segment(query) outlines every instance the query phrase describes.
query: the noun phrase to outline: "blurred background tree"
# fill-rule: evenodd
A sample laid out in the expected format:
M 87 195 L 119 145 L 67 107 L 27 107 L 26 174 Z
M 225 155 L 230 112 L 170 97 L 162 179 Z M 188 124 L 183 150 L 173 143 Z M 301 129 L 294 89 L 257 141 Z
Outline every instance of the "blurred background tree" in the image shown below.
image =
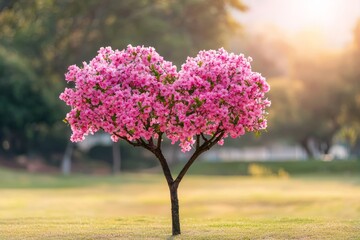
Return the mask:
M 360 136 L 360 66 L 360 19 L 359 19 L 354 29 L 354 35 L 352 43 L 348 48 L 343 55 L 342 60 L 342 73 L 344 94 L 346 97 L 346 102 L 341 107 L 341 111 L 339 115 L 339 120 L 341 124 L 341 129 L 338 134 L 339 138 L 347 142 L 350 146 L 352 151 L 358 155 L 360 155 L 360 140 L 359 142 Z
M 302 147 L 309 159 L 318 159 L 327 154 L 335 142 L 342 142 L 352 147 L 352 154 L 358 154 L 359 135 L 359 109 L 360 78 L 359 71 L 360 19 L 354 29 L 352 44 L 344 49 L 336 51 L 322 48 L 323 40 L 312 31 L 302 33 L 296 41 L 283 37 L 283 32 L 275 27 L 271 27 L 267 30 L 255 34 L 250 32 L 243 38 L 233 38 L 230 45 L 235 51 L 247 53 L 254 58 L 254 68 L 268 77 L 271 88 L 269 96 L 273 104 L 269 110 L 269 130 L 259 139 L 249 139 L 245 136 L 242 140 L 231 142 L 233 146 L 241 144 L 254 143 L 270 144 L 276 142 L 287 144 L 296 144 Z
M 94 0 L 1 0 L 0 8 L 0 159 L 13 159 L 20 155 L 29 158 L 41 158 L 49 164 L 59 165 L 66 148 L 69 130 L 61 121 L 67 111 L 58 99 L 59 94 L 65 86 L 63 75 L 69 65 L 78 64 L 92 58 L 100 47 L 105 46 L 122 49 L 128 44 L 154 46 L 160 54 L 178 66 L 185 61 L 187 56 L 194 56 L 199 50 L 224 47 L 231 51 L 252 56 L 254 70 L 263 73 L 271 85 L 270 98 L 272 102 L 268 132 L 259 137 L 244 137 L 239 140 L 230 140 L 226 142 L 227 146 L 234 147 L 253 145 L 290 144 L 302 146 L 309 158 L 318 158 L 327 153 L 336 141 L 350 147 L 353 154 L 359 155 L 360 111 L 360 21 L 354 26 L 353 41 L 345 47 L 336 51 L 323 47 L 324 42 L 316 31 L 311 30 L 300 33 L 293 39 L 285 36 L 284 30 L 274 26 L 263 26 L 262 31 L 252 31 L 253 25 L 248 22 L 241 25 L 237 18 L 257 9 L 247 7 L 241 0 L 142 0 L 138 1 Z M 135 152 L 122 145 L 123 150 L 121 154 L 124 169 L 132 169 L 156 166 L 141 152 Z M 79 161 L 83 159 L 103 160 L 103 164 L 109 164 L 112 150 L 110 146 L 98 146 L 86 153 L 76 147 L 73 157 Z M 170 158 L 176 163 L 177 154 L 168 142 Z M 312 17 L 310 9 L 306 9 L 308 18 L 327 14 L 318 10 Z M 133 159 L 145 160 L 135 164 Z M 92 164 L 97 161 L 88 161 Z M 273 13 L 275 7 L 270 9 Z
M 245 11 L 246 7 L 240 1 L 234 0 L 219 1 L 215 0 L 208 1 L 202 0 L 171 1 L 157 0 L 126 1 L 106 0 L 102 1 L 90 0 L 67 0 L 63 1 L 47 0 L 5 0 L 0 2 L 0 97 L 1 105 L 0 114 L 1 154 L 5 156 L 28 155 L 36 155 L 44 157 L 48 162 L 59 162 L 65 149 L 69 131 L 61 121 L 66 111 L 58 99 L 59 92 L 66 86 L 62 76 L 69 65 L 78 64 L 91 58 L 101 46 L 123 49 L 127 44 L 153 46 L 167 59 L 179 64 L 183 62 L 188 55 L 193 55 L 201 49 L 217 48 L 225 45 L 230 33 L 238 30 L 240 26 L 232 17 L 229 10 Z

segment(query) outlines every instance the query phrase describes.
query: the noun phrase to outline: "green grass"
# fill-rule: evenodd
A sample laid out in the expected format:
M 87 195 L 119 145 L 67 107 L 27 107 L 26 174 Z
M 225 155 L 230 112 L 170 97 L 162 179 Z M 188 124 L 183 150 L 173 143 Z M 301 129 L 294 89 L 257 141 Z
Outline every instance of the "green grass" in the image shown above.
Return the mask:
M 174 239 L 360 239 L 360 176 L 355 174 L 323 174 L 319 176 L 277 177 L 219 176 L 186 176 L 179 188 L 182 235 Z M 80 175 L 67 177 L 43 175 L 38 175 L 0 170 L 0 239 L 116 239 L 170 239 L 171 228 L 169 204 L 169 196 L 165 181 L 161 175 L 129 174 L 114 177 L 110 176 L 98 177 Z
M 189 174 L 198 175 L 239 175 L 243 176 L 250 175 L 249 168 L 250 165 L 256 165 L 261 167 L 267 170 L 271 173 L 276 175 L 281 169 L 291 175 L 318 174 L 322 175 L 335 174 L 360 174 L 360 160 L 342 161 L 332 161 L 326 162 L 325 161 L 313 161 L 296 161 L 274 162 L 198 162 L 192 166 L 189 170 Z M 181 168 L 181 163 L 176 167 L 176 171 L 179 171 Z

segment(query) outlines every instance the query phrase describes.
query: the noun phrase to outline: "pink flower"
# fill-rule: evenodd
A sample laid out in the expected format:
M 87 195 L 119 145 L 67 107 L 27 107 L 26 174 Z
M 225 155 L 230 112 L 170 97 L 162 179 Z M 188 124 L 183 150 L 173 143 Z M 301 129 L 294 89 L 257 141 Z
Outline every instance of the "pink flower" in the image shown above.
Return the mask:
M 65 76 L 66 81 L 75 83 L 75 88 L 66 88 L 59 98 L 72 108 L 66 118 L 72 129 L 71 141 L 82 141 L 87 134 L 92 134 L 100 129 L 110 134 L 113 141 L 118 141 L 119 138 L 126 138 L 131 141 L 142 139 L 156 138 L 163 133 L 174 143 L 178 141 L 182 151 L 190 151 L 195 142 L 195 136 L 202 133 L 210 137 L 217 132 L 222 131 L 224 138 L 230 135 L 234 138 L 245 134 L 245 130 L 250 131 L 258 131 L 266 128 L 266 108 L 270 106 L 270 102 L 264 95 L 270 88 L 265 79 L 259 74 L 251 71 L 250 60 L 241 55 L 237 55 L 227 52 L 222 48 L 218 50 L 201 51 L 195 58 L 189 57 L 178 72 L 173 64 L 164 60 L 152 47 L 130 46 L 123 50 L 113 50 L 109 47 L 99 49 L 97 56 L 88 63 L 84 62 L 81 68 L 74 65 L 70 66 Z M 223 145 L 223 138 L 218 143 Z

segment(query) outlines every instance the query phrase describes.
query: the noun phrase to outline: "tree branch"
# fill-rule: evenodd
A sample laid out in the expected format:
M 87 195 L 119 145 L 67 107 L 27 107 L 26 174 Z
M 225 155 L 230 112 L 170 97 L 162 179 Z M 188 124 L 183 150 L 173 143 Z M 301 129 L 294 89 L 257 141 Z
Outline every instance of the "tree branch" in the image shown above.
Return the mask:
M 223 132 L 219 130 L 219 127 L 216 132 L 214 134 L 208 141 L 209 142 L 213 141 L 220 132 Z
M 193 163 L 198 157 L 200 155 L 204 152 L 208 150 L 216 144 L 220 140 L 221 140 L 224 135 L 224 130 L 219 130 L 209 139 L 205 138 L 204 134 L 196 135 L 196 150 L 182 169 L 175 180 L 173 178 L 170 169 L 166 160 L 161 150 L 161 142 L 163 133 L 159 134 L 156 149 L 152 141 L 149 140 L 149 143 L 147 143 L 141 138 L 136 140 L 138 142 L 129 141 L 126 137 L 122 137 L 114 132 L 113 134 L 122 139 L 123 139 L 133 146 L 141 146 L 147 149 L 151 152 L 158 158 L 169 187 L 177 187 L 188 170 Z M 200 145 L 200 135 L 204 139 L 204 143 Z
M 154 145 L 150 143 L 146 143 L 142 138 L 136 140 L 136 143 L 135 141 L 131 141 L 129 140 L 125 137 L 121 136 L 116 133 L 112 133 L 116 136 L 124 140 L 130 144 L 135 147 L 145 147 L 143 148 L 147 149 L 152 152 L 154 151 Z
M 139 141 L 144 145 L 149 145 L 149 144 L 145 142 L 145 140 L 140 137 L 138 141 Z
M 190 167 L 197 158 L 200 155 L 204 152 L 208 150 L 218 142 L 223 137 L 224 133 L 224 131 L 220 131 L 215 134 L 214 135 L 211 139 L 203 143 L 194 153 L 182 169 L 177 177 L 174 182 L 174 184 L 178 185 L 181 181 L 184 176 Z
M 162 138 L 163 133 L 162 132 L 158 134 L 158 140 L 157 145 L 157 149 L 160 149 L 161 148 Z
M 165 158 L 162 153 L 161 149 L 160 148 L 153 151 L 153 152 L 158 159 L 161 165 L 163 172 L 168 184 L 169 188 L 173 185 L 174 181 L 169 167 Z
M 174 182 L 174 184 L 179 185 L 179 184 L 186 173 L 190 167 L 200 154 L 204 152 L 204 150 L 203 149 L 199 149 L 194 152 L 194 153 L 182 169 L 180 173 L 178 175 Z
M 209 140 L 207 144 L 205 146 L 205 142 L 202 146 L 205 150 L 206 151 L 208 150 L 216 144 L 224 135 L 224 131 L 222 131 L 218 133 L 212 137 L 212 139 L 218 134 L 220 133 L 220 135 L 219 135 L 212 141 Z
M 160 148 L 161 146 L 162 133 L 159 134 L 159 140 L 158 138 L 157 148 L 154 148 L 152 141 L 149 141 L 149 143 L 147 143 L 141 138 L 136 140 L 136 142 L 130 141 L 125 137 L 123 137 L 117 134 L 118 133 L 112 133 L 116 136 L 126 141 L 130 144 L 136 147 L 140 146 L 143 147 L 153 153 L 158 159 L 162 168 L 165 177 L 167 181 L 169 187 L 171 187 L 174 181 L 169 167 L 165 158 Z
M 139 146 L 143 146 L 138 142 L 129 141 L 126 137 L 123 137 L 114 132 L 113 131 L 113 135 L 118 136 L 116 137 L 120 138 L 124 140 L 135 147 Z
M 202 132 L 201 135 L 201 136 L 205 142 L 208 141 L 208 140 Z
M 148 140 L 149 144 L 150 145 L 154 145 L 153 142 L 153 138 L 152 137 Z
M 200 146 L 205 148 L 207 145 L 211 144 L 219 133 L 223 133 L 224 131 L 222 130 L 221 132 L 219 129 L 218 127 L 218 129 L 214 135 L 209 139 L 206 140 L 206 141 Z M 219 141 L 218 139 L 216 142 Z

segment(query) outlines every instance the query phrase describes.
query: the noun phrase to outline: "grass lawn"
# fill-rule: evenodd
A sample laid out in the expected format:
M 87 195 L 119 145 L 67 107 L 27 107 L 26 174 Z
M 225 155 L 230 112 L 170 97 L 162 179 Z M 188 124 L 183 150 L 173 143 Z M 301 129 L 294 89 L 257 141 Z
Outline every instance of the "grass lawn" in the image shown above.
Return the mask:
M 360 239 L 360 174 L 322 174 L 290 177 L 209 176 L 186 176 L 180 186 L 180 210 L 182 229 L 182 235 L 173 239 Z M 67 177 L 40 175 L 32 175 L 24 173 L 16 173 L 0 169 L 0 239 L 130 239 L 171 239 L 170 206 L 169 196 L 165 181 L 161 175 L 128 174 L 104 177 L 76 176 Z

